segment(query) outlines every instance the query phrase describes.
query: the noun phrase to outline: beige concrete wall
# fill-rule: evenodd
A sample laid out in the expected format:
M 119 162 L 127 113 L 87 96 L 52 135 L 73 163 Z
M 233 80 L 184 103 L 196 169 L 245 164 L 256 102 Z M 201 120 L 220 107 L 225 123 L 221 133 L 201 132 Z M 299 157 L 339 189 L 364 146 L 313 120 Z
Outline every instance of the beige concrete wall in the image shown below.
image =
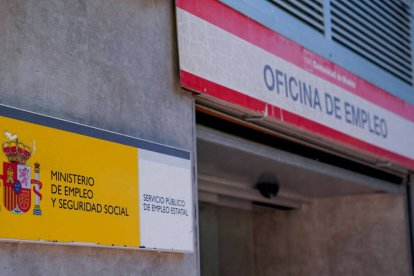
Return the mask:
M 0 0 L 0 103 L 116 132 L 165 144 L 194 152 L 194 101 L 190 93 L 182 91 L 179 86 L 174 1 L 161 0 Z M 0 275 L 180 275 L 197 275 L 197 254 L 178 254 L 96 248 L 40 245 L 23 243 L 2 243 L 0 245 Z
M 283 211 L 260 207 L 255 207 L 253 217 L 255 253 L 254 251 L 255 275 L 323 276 L 327 275 L 344 276 L 410 275 L 408 251 L 408 241 L 405 213 L 404 197 L 399 195 L 383 194 L 373 194 L 333 198 L 320 200 L 297 211 Z

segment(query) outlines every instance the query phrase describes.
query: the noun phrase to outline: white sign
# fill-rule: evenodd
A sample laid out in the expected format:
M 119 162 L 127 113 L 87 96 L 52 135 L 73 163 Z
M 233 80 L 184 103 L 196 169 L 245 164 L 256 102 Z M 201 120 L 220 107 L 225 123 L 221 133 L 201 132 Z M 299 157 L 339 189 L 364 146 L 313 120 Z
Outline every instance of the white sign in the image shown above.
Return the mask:
M 141 230 L 140 235 L 140 242 L 142 248 L 160 249 L 176 251 L 193 252 L 193 220 L 191 178 L 191 161 L 189 160 L 140 149 L 139 152 L 139 182 L 140 226 Z
M 392 160 L 409 167 L 414 167 L 414 107 L 400 100 L 334 64 L 308 51 L 299 45 L 230 9 L 219 2 L 208 0 L 195 0 L 195 2 L 177 1 L 177 10 L 181 79 L 183 86 L 242 107 L 259 111 L 266 117 L 274 119 L 346 145 L 362 152 L 366 152 L 376 155 L 379 159 Z

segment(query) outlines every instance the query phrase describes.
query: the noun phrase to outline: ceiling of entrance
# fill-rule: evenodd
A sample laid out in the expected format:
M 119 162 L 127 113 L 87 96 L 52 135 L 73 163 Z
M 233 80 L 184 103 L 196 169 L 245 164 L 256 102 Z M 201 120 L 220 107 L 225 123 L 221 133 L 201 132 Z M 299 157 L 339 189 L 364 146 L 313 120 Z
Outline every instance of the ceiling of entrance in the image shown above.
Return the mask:
M 274 176 L 279 184 L 281 192 L 309 198 L 320 198 L 364 193 L 387 192 L 400 193 L 403 187 L 337 167 L 300 156 L 224 133 L 202 126 L 197 126 L 197 161 L 199 180 L 200 185 L 207 185 L 204 180 L 215 179 L 219 182 L 218 178 L 224 183 L 245 188 L 254 188 L 261 176 L 265 174 Z

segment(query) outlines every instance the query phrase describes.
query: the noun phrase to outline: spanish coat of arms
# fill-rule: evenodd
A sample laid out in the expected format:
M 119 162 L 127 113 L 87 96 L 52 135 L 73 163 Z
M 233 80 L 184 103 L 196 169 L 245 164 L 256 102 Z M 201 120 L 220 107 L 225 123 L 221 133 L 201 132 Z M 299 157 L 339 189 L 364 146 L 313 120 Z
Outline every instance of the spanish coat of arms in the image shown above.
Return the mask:
M 32 149 L 18 140 L 17 135 L 11 135 L 7 132 L 5 133 L 9 140 L 2 143 L 2 149 L 8 160 L 8 162 L 3 162 L 3 173 L 0 177 L 0 179 L 3 183 L 3 197 L 4 207 L 9 211 L 16 214 L 22 214 L 26 213 L 30 210 L 32 203 L 32 189 L 35 196 L 35 201 L 33 211 L 33 215 L 41 215 L 42 213 L 40 206 L 40 202 L 42 198 L 40 191 L 42 187 L 42 183 L 40 181 L 40 163 L 34 163 L 34 179 L 31 179 L 32 168 L 28 165 L 25 164 L 32 155 Z

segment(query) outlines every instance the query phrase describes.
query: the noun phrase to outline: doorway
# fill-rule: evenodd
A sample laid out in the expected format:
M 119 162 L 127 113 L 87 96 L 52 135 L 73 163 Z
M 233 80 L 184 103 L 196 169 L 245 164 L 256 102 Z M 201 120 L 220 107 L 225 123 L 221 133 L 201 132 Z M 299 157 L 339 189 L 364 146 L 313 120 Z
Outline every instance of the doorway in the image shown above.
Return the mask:
M 315 160 L 242 137 L 202 125 L 197 125 L 197 150 L 199 201 L 200 250 L 201 275 L 341 275 L 410 275 L 409 244 L 405 203 L 405 191 L 403 186 L 390 181 L 361 174 L 357 172 Z M 265 197 L 255 188 L 262 174 L 273 174 L 279 186 L 278 196 L 269 198 Z

